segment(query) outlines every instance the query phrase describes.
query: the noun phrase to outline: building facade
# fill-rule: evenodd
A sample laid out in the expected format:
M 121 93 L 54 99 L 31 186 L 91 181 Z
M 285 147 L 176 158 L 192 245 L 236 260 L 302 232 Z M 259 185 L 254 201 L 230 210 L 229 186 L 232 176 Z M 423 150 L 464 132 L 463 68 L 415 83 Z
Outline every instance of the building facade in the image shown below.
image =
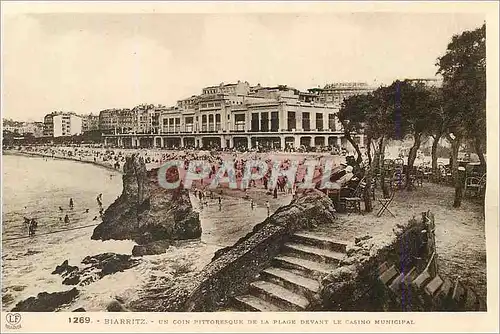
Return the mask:
M 82 118 L 76 114 L 70 113 L 62 113 L 64 114 L 55 115 L 52 120 L 53 126 L 53 137 L 57 137 L 78 135 L 82 133 Z
M 21 135 L 26 135 L 30 134 L 35 137 L 43 137 L 43 122 L 27 122 L 15 121 L 8 119 L 4 119 L 2 123 L 2 127 L 3 131 L 7 131 Z
M 317 101 L 320 103 L 324 103 L 329 105 L 333 105 L 340 108 L 343 101 L 349 97 L 357 95 L 366 94 L 373 91 L 374 87 L 371 86 L 366 83 L 350 82 L 343 82 L 341 83 L 334 83 L 325 85 L 323 88 L 316 88 L 308 89 L 308 92 L 318 97 Z
M 81 116 L 82 122 L 82 131 L 83 133 L 91 131 L 94 131 L 99 129 L 99 116 L 97 115 L 93 115 L 92 113 L 90 114 Z
M 296 89 L 282 85 L 274 87 L 250 86 L 247 81 L 233 84 L 224 84 L 203 88 L 201 95 L 195 95 L 179 101 L 172 107 L 145 105 L 138 106 L 132 109 L 133 125 L 126 127 L 127 131 L 113 131 L 104 136 L 105 144 L 122 147 L 150 147 L 173 148 L 189 147 L 206 148 L 242 148 L 247 149 L 262 147 L 277 149 L 306 147 L 343 146 L 347 145 L 343 135 L 341 126 L 336 116 L 343 98 L 369 91 L 368 85 L 360 84 L 348 86 L 328 85 L 323 89 L 311 89 L 307 92 L 301 92 Z M 112 122 L 113 116 L 101 113 L 100 118 L 101 129 L 106 125 L 108 129 L 124 124 L 116 118 L 116 122 Z M 358 135 L 358 141 L 363 147 L 363 135 Z M 103 118 L 108 119 L 107 123 L 103 122 Z

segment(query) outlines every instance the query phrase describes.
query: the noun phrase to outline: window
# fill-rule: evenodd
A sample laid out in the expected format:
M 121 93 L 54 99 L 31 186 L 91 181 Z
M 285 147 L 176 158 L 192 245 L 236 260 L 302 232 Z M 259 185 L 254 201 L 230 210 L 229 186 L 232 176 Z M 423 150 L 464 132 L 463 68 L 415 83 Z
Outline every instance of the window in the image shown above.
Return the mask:
M 265 112 L 261 113 L 261 123 L 260 121 L 261 127 L 261 131 L 265 132 L 269 131 L 269 125 L 268 112 Z
M 329 130 L 334 131 L 336 131 L 335 116 L 334 114 L 329 114 L 328 117 L 328 126 Z
M 296 117 L 295 112 L 288 112 L 287 125 L 288 131 L 291 131 L 296 128 Z
M 320 131 L 324 130 L 323 129 L 323 114 L 321 113 L 317 113 L 316 116 L 316 129 Z
M 252 113 L 251 124 L 251 131 L 255 132 L 259 131 L 259 117 L 258 113 Z
M 235 117 L 235 130 L 238 131 L 244 131 L 245 129 L 245 114 L 236 114 Z
M 202 132 L 206 132 L 207 130 L 207 117 L 206 115 L 202 115 Z
M 221 124 L 221 116 L 220 114 L 216 114 L 215 117 L 215 123 L 216 121 L 215 128 L 216 126 L 215 130 L 218 131 L 222 129 Z
M 211 113 L 208 118 L 209 121 L 208 128 L 209 131 L 214 131 L 214 117 Z
M 308 131 L 310 130 L 310 113 L 308 112 L 304 112 L 302 115 L 302 126 L 303 130 Z
M 279 113 L 277 112 L 272 112 L 271 115 L 271 131 L 276 132 L 279 130 Z

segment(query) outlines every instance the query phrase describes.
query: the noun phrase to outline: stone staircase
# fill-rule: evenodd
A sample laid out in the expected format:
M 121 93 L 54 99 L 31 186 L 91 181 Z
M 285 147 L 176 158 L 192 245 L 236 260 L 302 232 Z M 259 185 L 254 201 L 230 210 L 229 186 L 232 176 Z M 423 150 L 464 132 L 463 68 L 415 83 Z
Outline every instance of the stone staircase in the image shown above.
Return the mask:
M 233 298 L 227 311 L 240 312 L 244 311 L 271 312 L 296 311 L 304 311 L 308 310 L 314 297 L 320 290 L 320 278 L 337 267 L 340 261 L 345 255 L 347 242 L 335 240 L 316 234 L 312 231 L 303 231 L 293 234 L 289 242 L 285 243 L 280 254 L 273 259 L 270 267 L 266 268 L 259 273 L 257 280 L 251 283 L 247 293 Z

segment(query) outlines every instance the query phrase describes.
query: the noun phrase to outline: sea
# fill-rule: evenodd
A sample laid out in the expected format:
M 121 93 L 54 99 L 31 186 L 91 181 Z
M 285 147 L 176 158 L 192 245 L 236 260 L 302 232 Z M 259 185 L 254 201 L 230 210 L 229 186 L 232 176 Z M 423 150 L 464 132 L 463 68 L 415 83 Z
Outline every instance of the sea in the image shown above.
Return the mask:
M 96 198 L 102 192 L 103 207 L 107 208 L 122 192 L 122 178 L 120 172 L 91 164 L 67 160 L 6 154 L 2 156 L 2 189 L 3 193 L 2 218 L 2 304 L 4 310 L 10 310 L 19 302 L 42 292 L 54 292 L 70 290 L 74 286 L 62 285 L 63 278 L 59 275 L 51 274 L 57 266 L 66 260 L 73 266 L 81 266 L 81 261 L 87 256 L 110 252 L 130 255 L 136 242 L 112 240 L 107 241 L 91 240 L 92 231 L 100 221 L 98 204 Z M 199 213 L 203 231 L 202 238 L 173 245 L 164 254 L 144 256 L 138 266 L 105 277 L 88 285 L 78 287 L 80 294 L 76 300 L 61 307 L 57 311 L 70 311 L 82 307 L 87 311 L 105 311 L 110 301 L 118 297 L 125 301 L 133 300 L 144 294 L 144 289 L 162 287 L 164 282 L 189 277 L 199 271 L 210 262 L 216 250 L 232 244 L 252 230 L 253 226 L 266 218 L 267 210 L 263 203 L 257 203 L 252 210 L 249 202 L 241 198 L 225 197 L 220 208 L 215 198 L 202 208 L 196 197 L 191 194 L 193 209 Z M 27 229 L 24 225 L 24 217 L 37 219 L 38 228 L 34 237 L 29 237 Z M 270 203 L 273 211 L 279 207 L 279 203 Z M 69 218 L 69 223 L 63 222 L 66 214 Z M 73 199 L 73 210 L 68 204 Z
M 101 193 L 104 209 L 113 202 L 122 191 L 121 175 L 115 171 L 101 167 L 72 161 L 13 155 L 2 155 L 2 306 L 7 309 L 12 308 L 17 302 L 42 292 L 68 291 L 72 286 L 62 285 L 62 277 L 51 274 L 55 267 L 67 259 L 71 265 L 78 265 L 85 256 L 108 252 L 130 254 L 134 243 L 130 241 L 96 241 L 90 239 L 94 226 L 100 222 L 99 210 L 96 198 Z M 100 309 L 102 303 L 92 291 L 83 291 L 81 300 L 85 300 L 85 293 L 88 292 L 86 307 Z M 27 229 L 24 225 L 24 217 L 37 219 L 38 228 L 34 237 L 29 237 Z M 111 281 L 104 287 L 97 287 L 103 293 L 113 294 Z M 69 202 L 72 197 L 74 206 L 70 209 Z M 64 218 L 68 214 L 69 222 L 65 223 Z

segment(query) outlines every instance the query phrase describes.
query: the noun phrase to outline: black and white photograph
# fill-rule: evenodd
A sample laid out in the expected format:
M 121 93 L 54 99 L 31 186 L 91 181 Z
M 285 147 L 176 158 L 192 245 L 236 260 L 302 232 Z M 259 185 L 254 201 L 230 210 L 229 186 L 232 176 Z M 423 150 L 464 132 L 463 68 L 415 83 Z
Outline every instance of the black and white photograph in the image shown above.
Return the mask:
M 487 18 L 484 12 L 411 12 L 400 6 L 401 11 L 265 12 L 192 11 L 183 13 L 144 11 L 25 11 L 2 13 L 2 310 L 13 327 L 22 312 L 79 312 L 84 319 L 86 312 L 384 312 L 488 312 L 488 274 L 487 257 L 487 234 L 498 247 L 497 204 L 488 203 L 487 196 L 497 196 L 496 153 L 487 149 L 490 140 L 498 142 L 498 133 L 490 133 L 490 110 L 487 103 Z M 318 325 L 331 324 L 336 320 L 312 320 Z

